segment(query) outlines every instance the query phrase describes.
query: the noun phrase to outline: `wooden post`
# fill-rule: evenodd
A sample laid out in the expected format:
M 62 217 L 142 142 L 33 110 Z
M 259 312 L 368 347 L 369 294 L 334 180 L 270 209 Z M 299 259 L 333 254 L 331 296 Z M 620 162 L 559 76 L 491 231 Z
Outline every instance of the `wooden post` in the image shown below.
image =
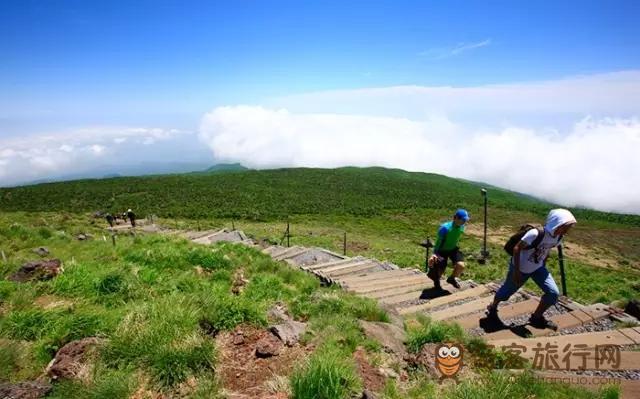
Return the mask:
M 112 243 L 115 248 L 116 245 L 116 235 L 114 234 L 113 233 L 111 237 L 112 239 Z
M 288 220 L 287 222 L 287 230 L 286 234 L 287 238 L 287 247 L 290 247 L 290 225 Z
M 347 234 L 345 230 L 343 238 L 343 256 L 346 256 L 347 246 Z

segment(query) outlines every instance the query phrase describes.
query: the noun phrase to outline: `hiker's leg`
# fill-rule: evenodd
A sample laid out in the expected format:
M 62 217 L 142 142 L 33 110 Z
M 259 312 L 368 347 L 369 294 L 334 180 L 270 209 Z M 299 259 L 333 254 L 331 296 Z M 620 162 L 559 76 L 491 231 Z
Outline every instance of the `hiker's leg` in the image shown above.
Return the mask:
M 454 252 L 451 256 L 452 262 L 454 263 L 454 267 L 452 272 L 451 277 L 460 277 L 463 272 L 465 267 L 464 260 L 464 256 L 462 252 L 457 248 L 456 248 Z
M 538 286 L 542 289 L 544 293 L 538 306 L 533 315 L 536 317 L 542 317 L 544 312 L 553 305 L 556 304 L 559 296 L 559 290 L 552 276 L 544 265 L 532 273 L 531 277 Z
M 525 283 L 529 276 L 525 274 L 521 273 L 520 285 L 515 284 L 513 276 L 515 266 L 510 262 L 508 271 L 505 280 L 494 296 L 494 299 L 489 308 L 495 310 L 500 302 L 508 300 L 521 286 Z
M 441 256 L 441 260 L 435 264 L 430 268 L 429 273 L 427 273 L 428 277 L 432 279 L 436 288 L 440 288 L 440 281 L 441 277 L 444 273 L 447 265 L 448 260 L 447 256 L 441 254 L 437 254 Z

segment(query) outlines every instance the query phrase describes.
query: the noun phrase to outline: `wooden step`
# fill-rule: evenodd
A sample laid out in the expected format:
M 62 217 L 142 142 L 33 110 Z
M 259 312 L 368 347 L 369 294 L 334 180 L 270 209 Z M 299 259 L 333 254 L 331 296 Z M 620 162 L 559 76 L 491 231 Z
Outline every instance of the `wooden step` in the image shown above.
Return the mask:
M 300 247 L 300 249 L 299 250 L 290 252 L 274 257 L 274 260 L 283 261 L 303 254 L 311 250 L 310 248 Z
M 524 314 L 531 313 L 535 310 L 539 302 L 539 298 L 532 298 L 512 304 L 504 304 L 499 307 L 499 314 L 502 320 L 513 318 Z M 462 316 L 448 321 L 455 322 L 465 329 L 470 329 L 479 327 L 480 319 L 487 317 L 484 312 L 478 312 L 478 313 Z M 486 304 L 487 306 L 491 303 L 491 298 L 486 298 Z
M 376 285 L 364 287 L 347 288 L 347 291 L 354 292 L 361 294 L 370 294 L 370 293 L 386 291 L 395 288 L 400 288 L 407 287 L 411 286 L 415 288 L 418 284 L 423 284 L 427 285 L 430 284 L 430 280 L 426 279 L 422 279 L 418 278 L 418 279 L 402 281 L 397 281 L 391 282 L 387 285 Z
M 415 275 L 421 274 L 414 269 L 400 269 L 398 270 L 387 270 L 378 272 L 374 272 L 366 274 L 362 276 L 358 276 L 348 277 L 341 279 L 343 283 L 348 284 L 356 284 L 367 281 L 383 280 L 384 279 L 396 278 L 400 276 Z
M 464 299 L 475 297 L 479 297 L 490 292 L 487 286 L 481 285 L 476 287 L 463 290 L 447 295 L 431 299 L 429 302 L 422 304 L 399 308 L 398 310 L 400 314 L 407 314 L 427 311 L 436 307 Z
M 325 268 L 337 265 L 349 263 L 354 261 L 366 259 L 362 257 L 355 257 L 353 258 L 348 258 L 332 261 L 322 263 L 314 264 L 316 265 L 301 266 L 302 269 L 309 271 L 321 270 Z
M 439 311 L 430 313 L 429 315 L 431 319 L 437 321 L 458 318 L 461 316 L 483 310 L 488 306 L 492 299 L 491 297 L 483 297 L 452 307 L 447 308 Z
M 430 284 L 431 281 L 424 275 L 415 275 L 388 280 L 374 281 L 367 283 L 363 283 L 356 285 L 345 284 L 344 287 L 350 291 L 361 292 L 379 291 L 396 287 L 403 287 L 416 284 Z
M 339 271 L 370 264 L 374 261 L 364 258 L 362 259 L 356 259 L 351 262 L 341 264 L 323 268 L 319 270 L 314 268 L 314 271 L 320 271 L 325 274 L 336 272 L 340 272 Z
M 382 301 L 383 299 L 396 297 L 402 295 L 409 295 L 413 296 L 408 300 L 411 300 L 414 296 L 417 300 L 424 290 L 427 290 L 433 288 L 432 282 L 419 282 L 414 284 L 405 286 L 397 287 L 392 287 L 388 289 L 376 292 L 369 295 L 371 297 Z
M 586 345 L 586 348 L 593 348 L 597 345 L 613 345 L 617 346 L 634 345 L 640 344 L 640 331 L 637 331 L 632 328 L 626 328 L 624 329 L 598 332 L 592 332 L 558 336 L 546 337 L 524 338 L 521 337 L 495 340 L 488 340 L 487 342 L 495 347 L 502 348 L 515 344 L 527 348 L 530 356 L 535 354 L 530 350 L 538 345 L 544 346 L 548 344 L 563 348 L 568 344 L 577 345 Z
M 298 246 L 294 246 L 286 249 L 286 250 L 276 254 L 271 255 L 273 259 L 277 261 L 281 260 L 288 255 L 291 254 L 299 252 L 301 250 L 306 251 L 306 248 L 305 248 Z

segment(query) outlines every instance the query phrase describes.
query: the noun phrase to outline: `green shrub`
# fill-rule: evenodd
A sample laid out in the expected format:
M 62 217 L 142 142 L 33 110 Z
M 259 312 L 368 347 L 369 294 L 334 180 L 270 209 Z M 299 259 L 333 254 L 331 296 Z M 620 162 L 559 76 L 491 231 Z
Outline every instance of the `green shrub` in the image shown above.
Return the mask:
M 341 357 L 340 353 L 332 351 L 321 351 L 315 353 L 304 366 L 298 369 L 292 374 L 291 379 L 292 397 L 295 399 L 336 399 L 349 398 L 360 392 L 360 381 L 358 380 L 354 366 L 351 361 Z

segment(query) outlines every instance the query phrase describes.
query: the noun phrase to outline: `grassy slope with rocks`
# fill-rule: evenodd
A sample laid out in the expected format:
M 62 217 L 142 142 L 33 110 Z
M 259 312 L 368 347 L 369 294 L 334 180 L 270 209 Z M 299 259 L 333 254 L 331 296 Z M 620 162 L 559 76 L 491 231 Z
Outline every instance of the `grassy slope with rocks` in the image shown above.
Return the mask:
M 107 342 L 92 359 L 90 369 L 80 380 L 56 382 L 49 398 L 112 398 L 151 397 L 159 393 L 172 397 L 207 398 L 223 397 L 221 384 L 216 374 L 220 354 L 214 340 L 203 328 L 228 331 L 240 325 L 266 326 L 266 309 L 276 302 L 284 302 L 296 318 L 308 322 L 309 328 L 303 339 L 304 345 L 313 345 L 316 351 L 308 358 L 302 358 L 291 373 L 289 388 L 292 398 L 349 398 L 360 393 L 363 384 L 355 370 L 352 354 L 357 347 L 364 347 L 373 358 L 383 355 L 378 344 L 366 338 L 358 327 L 358 320 L 387 321 L 389 316 L 372 302 L 329 287 L 321 287 L 316 279 L 302 272 L 274 262 L 254 249 L 227 244 L 210 247 L 199 246 L 180 238 L 156 235 L 120 236 L 115 248 L 101 237 L 102 229 L 91 227 L 89 218 L 56 214 L 0 215 L 0 238 L 8 259 L 0 267 L 0 383 L 36 379 L 58 349 L 72 340 L 93 336 L 107 338 Z M 510 397 L 571 398 L 616 397 L 616 388 L 593 392 L 534 381 L 528 373 L 511 379 L 485 372 L 454 387 L 440 385 L 417 369 L 406 383 L 388 382 L 381 395 L 385 398 L 426 398 L 437 397 L 460 398 Z M 5 279 L 24 262 L 38 257 L 31 250 L 46 245 L 52 256 L 64 261 L 65 272 L 51 281 L 18 284 Z M 410 348 L 417 349 L 421 344 L 454 338 L 462 339 L 477 356 L 500 358 L 499 354 L 486 352 L 486 347 L 465 337 L 455 328 L 431 323 L 426 319 L 410 330 Z M 231 293 L 232 280 L 239 270 L 250 281 L 239 296 Z M 75 240 L 78 233 L 91 233 L 96 238 L 86 241 Z

